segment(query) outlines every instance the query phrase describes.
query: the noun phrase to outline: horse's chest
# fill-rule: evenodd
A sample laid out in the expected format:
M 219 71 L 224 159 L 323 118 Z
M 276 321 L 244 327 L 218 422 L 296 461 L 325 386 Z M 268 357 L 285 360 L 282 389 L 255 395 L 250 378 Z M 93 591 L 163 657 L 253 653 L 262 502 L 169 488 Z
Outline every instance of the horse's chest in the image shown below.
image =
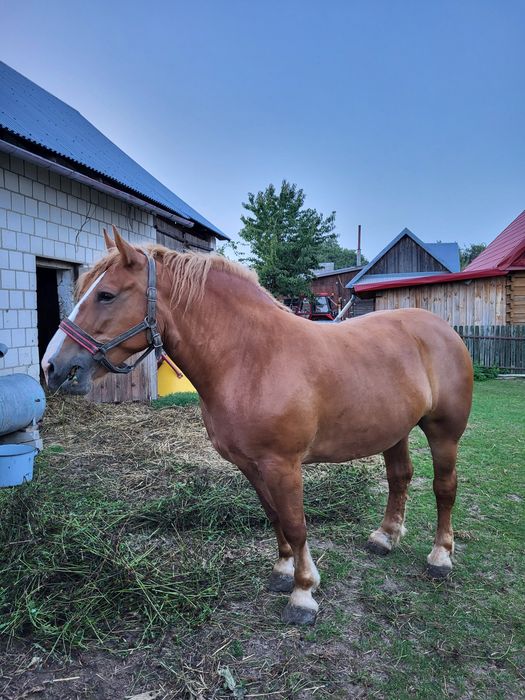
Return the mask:
M 208 435 L 213 446 L 220 455 L 228 461 L 235 462 L 235 456 L 238 451 L 238 447 L 232 435 L 232 431 L 227 429 L 221 420 L 216 418 L 207 410 L 205 406 L 202 406 L 202 413 L 203 419 Z

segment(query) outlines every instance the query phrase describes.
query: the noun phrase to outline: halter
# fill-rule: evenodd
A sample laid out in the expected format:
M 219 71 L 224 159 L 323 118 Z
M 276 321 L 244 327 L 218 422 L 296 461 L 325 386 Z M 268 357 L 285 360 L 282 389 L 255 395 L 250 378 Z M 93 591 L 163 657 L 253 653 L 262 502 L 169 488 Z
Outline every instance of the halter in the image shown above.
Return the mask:
M 162 340 L 157 327 L 156 312 L 157 293 L 155 260 L 144 251 L 140 251 L 146 256 L 148 263 L 148 279 L 146 295 L 147 303 L 147 311 L 145 319 L 141 322 L 113 339 L 103 343 L 96 340 L 67 317 L 58 326 L 65 334 L 90 353 L 94 359 L 109 371 L 118 374 L 128 374 L 154 350 L 157 361 L 168 357 L 164 354 Z M 131 365 L 125 364 L 114 365 L 106 355 L 108 351 L 145 330 L 150 341 L 148 347 L 138 359 Z

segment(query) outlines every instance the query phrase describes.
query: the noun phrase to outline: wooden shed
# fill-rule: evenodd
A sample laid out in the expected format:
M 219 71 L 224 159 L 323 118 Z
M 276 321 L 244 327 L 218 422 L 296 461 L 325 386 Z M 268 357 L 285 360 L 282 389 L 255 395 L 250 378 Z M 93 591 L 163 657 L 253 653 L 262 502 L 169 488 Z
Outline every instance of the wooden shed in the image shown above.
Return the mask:
M 447 275 L 460 270 L 459 248 L 456 242 L 445 242 L 425 243 L 407 228 L 404 228 L 376 257 L 359 271 L 347 284 L 348 291 L 354 295 L 349 315 L 356 316 L 371 312 L 380 308 L 377 304 L 377 294 L 356 294 L 356 289 L 366 286 L 394 283 L 400 280 L 404 280 Z
M 331 295 L 335 302 L 341 308 L 347 303 L 351 296 L 351 292 L 347 285 L 349 281 L 355 277 L 358 272 L 362 269 L 362 266 L 353 266 L 337 269 L 328 269 L 318 270 L 314 273 L 314 277 L 311 282 L 311 289 L 314 294 L 321 294 L 323 293 Z
M 494 364 L 512 371 L 525 371 L 525 210 L 491 242 L 484 251 L 461 272 L 456 273 L 369 282 L 364 280 L 354 286 L 354 292 L 359 298 L 373 300 L 375 309 L 380 310 L 416 307 L 426 309 L 440 316 L 456 328 L 476 353 L 474 359 L 482 364 Z
M 392 278 L 380 281 L 363 280 L 354 285 L 354 293 L 361 298 L 374 298 L 376 310 L 412 307 L 424 308 L 437 314 L 453 325 L 492 325 L 525 324 L 525 210 L 489 244 L 484 251 L 461 272 L 451 274 L 425 275 L 414 278 Z

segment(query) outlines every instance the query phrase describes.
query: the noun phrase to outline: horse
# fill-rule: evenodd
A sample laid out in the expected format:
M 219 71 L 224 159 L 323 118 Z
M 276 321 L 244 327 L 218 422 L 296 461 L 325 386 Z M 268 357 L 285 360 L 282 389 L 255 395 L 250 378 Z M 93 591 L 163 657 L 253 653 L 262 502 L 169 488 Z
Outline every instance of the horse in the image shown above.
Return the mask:
M 390 493 L 381 525 L 370 534 L 366 548 L 379 555 L 389 554 L 405 533 L 405 503 L 413 469 L 409 453 L 409 432 L 419 425 L 429 442 L 434 468 L 433 488 L 437 506 L 437 527 L 433 547 L 427 559 L 427 572 L 433 578 L 447 577 L 451 570 L 454 541 L 451 516 L 456 494 L 456 462 L 458 443 L 466 427 L 471 407 L 473 380 L 472 362 L 462 340 L 444 320 L 422 309 L 406 309 L 376 312 L 335 324 L 317 324 L 293 314 L 260 285 L 254 272 L 221 256 L 171 251 L 157 244 L 138 248 L 125 241 L 114 227 L 114 240 L 104 231 L 108 253 L 78 280 L 80 301 L 52 339 L 41 363 L 50 389 L 75 394 L 87 394 L 94 379 L 109 371 L 129 371 L 130 366 L 122 364 L 131 354 L 164 348 L 198 390 L 203 418 L 210 439 L 219 454 L 239 468 L 253 486 L 276 533 L 278 556 L 269 580 L 269 590 L 291 594 L 281 618 L 289 624 L 314 624 L 319 607 L 313 595 L 321 580 L 309 550 L 303 504 L 302 464 L 321 462 L 342 462 L 383 453 Z

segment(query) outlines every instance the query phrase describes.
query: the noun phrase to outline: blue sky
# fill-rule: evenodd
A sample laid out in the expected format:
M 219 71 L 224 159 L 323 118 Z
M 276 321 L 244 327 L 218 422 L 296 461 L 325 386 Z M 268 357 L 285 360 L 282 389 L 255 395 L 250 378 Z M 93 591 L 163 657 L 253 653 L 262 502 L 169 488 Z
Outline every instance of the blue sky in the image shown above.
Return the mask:
M 406 225 L 424 241 L 488 242 L 525 207 L 525 1 L 324 0 L 204 0 L 164 2 L 0 0 L 4 25 L 1 59 L 80 111 L 83 115 L 149 171 L 228 234 L 236 237 L 246 194 L 287 178 L 305 190 L 308 204 L 325 213 L 337 211 L 337 231 L 344 246 L 355 247 L 357 223 L 363 226 L 363 251 L 370 259 Z

